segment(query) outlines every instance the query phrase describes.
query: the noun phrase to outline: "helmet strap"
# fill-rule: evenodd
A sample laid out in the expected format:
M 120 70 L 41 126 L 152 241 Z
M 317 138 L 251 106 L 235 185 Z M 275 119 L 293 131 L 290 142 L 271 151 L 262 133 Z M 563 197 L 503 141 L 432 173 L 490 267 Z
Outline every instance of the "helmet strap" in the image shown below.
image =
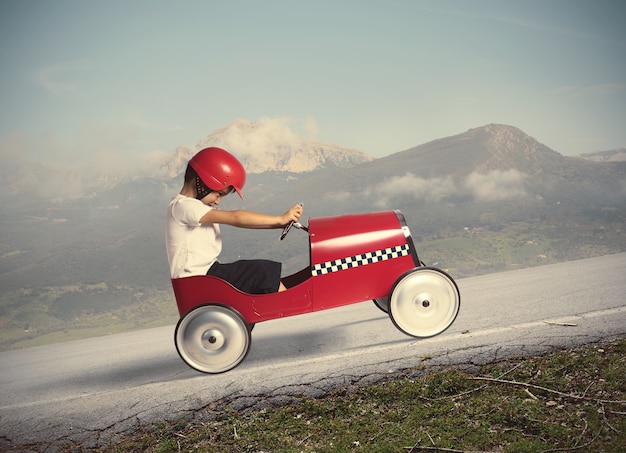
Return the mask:
M 195 180 L 196 186 L 196 199 L 201 200 L 212 192 L 212 190 L 206 186 L 200 178 L 199 176 L 196 176 Z

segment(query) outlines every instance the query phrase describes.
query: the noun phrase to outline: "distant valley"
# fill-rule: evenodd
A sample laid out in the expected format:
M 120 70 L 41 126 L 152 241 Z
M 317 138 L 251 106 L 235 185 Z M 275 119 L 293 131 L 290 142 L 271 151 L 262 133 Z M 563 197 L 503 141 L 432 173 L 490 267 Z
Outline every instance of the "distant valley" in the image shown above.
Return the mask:
M 305 218 L 392 209 L 400 209 L 405 214 L 423 262 L 447 269 L 455 278 L 626 251 L 626 162 L 618 158 L 620 151 L 566 158 L 513 126 L 490 124 L 377 159 L 355 150 L 288 136 L 273 148 L 271 141 L 260 155 L 245 147 L 260 141 L 254 137 L 260 126 L 239 121 L 199 141 L 195 147 L 180 147 L 149 177 L 89 179 L 91 186 L 83 196 L 58 198 L 16 183 L 15 178 L 5 178 L 4 194 L 0 198 L 3 213 L 0 236 L 0 350 L 176 322 L 177 312 L 171 291 L 163 240 L 165 208 L 170 198 L 180 189 L 186 159 L 202 146 L 242 143 L 245 149 L 229 148 L 252 168 L 244 191 L 245 201 L 227 197 L 221 206 L 225 209 L 248 209 L 279 213 L 299 201 L 305 204 Z M 286 274 L 308 265 L 307 237 L 300 231 L 293 231 L 284 242 L 278 241 L 278 231 L 241 230 L 224 227 L 224 261 L 260 256 L 283 261 Z M 37 173 L 45 184 L 50 172 Z

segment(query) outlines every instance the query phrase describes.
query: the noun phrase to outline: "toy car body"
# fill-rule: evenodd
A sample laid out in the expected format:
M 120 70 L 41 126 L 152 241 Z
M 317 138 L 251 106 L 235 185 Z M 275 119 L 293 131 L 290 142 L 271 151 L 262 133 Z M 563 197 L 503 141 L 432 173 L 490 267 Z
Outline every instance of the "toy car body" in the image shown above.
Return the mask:
M 416 337 L 429 337 L 441 333 L 453 323 L 460 308 L 460 295 L 457 285 L 447 273 L 436 268 L 426 266 L 420 261 L 403 214 L 398 210 L 371 213 L 314 218 L 310 218 L 308 228 L 310 251 L 310 265 L 298 272 L 282 279 L 288 290 L 269 294 L 250 294 L 242 292 L 223 280 L 212 276 L 195 276 L 171 279 L 180 316 L 175 333 L 175 344 L 180 357 L 191 367 L 204 373 L 220 373 L 232 369 L 244 360 L 250 348 L 252 327 L 259 322 L 332 308 L 373 299 L 380 309 L 388 313 L 394 325 L 405 334 Z

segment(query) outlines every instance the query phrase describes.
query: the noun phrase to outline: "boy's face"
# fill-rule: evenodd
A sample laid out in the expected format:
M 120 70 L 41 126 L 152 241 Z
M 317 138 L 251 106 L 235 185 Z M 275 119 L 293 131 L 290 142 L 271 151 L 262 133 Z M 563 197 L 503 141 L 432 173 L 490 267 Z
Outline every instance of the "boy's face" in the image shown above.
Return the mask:
M 232 192 L 232 187 L 218 191 L 212 191 L 207 195 L 203 198 L 201 200 L 202 203 L 209 206 L 219 206 L 222 198 L 226 196 Z

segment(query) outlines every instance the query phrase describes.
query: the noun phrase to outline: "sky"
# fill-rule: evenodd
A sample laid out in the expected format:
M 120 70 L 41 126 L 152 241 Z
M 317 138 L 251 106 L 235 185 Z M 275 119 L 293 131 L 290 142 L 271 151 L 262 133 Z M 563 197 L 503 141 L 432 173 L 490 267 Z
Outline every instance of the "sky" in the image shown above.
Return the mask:
M 621 0 L 428 1 L 412 0 L 264 0 L 201 1 L 125 0 L 0 0 L 0 157 L 52 165 L 93 165 L 119 167 L 131 160 L 152 159 L 173 153 L 177 145 L 191 146 L 219 128 L 239 119 L 274 122 L 308 138 L 357 149 L 377 158 L 491 123 L 513 125 L 557 152 L 568 155 L 626 147 L 626 3 Z

